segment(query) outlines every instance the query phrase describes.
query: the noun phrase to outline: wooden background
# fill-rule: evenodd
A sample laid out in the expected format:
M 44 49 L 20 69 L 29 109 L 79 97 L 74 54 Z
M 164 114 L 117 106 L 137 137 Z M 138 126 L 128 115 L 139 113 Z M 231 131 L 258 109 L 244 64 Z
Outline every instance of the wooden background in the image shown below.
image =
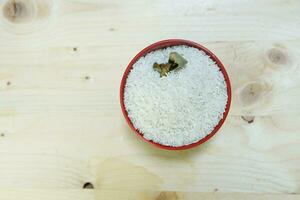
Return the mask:
M 54 200 L 147 199 L 166 200 L 185 199 L 300 199 L 300 0 L 222 0 L 184 0 L 127 0 L 0 0 L 0 200 Z M 118 92 L 122 74 L 127 64 L 139 50 L 152 43 L 166 38 L 184 38 L 203 44 L 213 51 L 224 63 L 231 78 L 233 90 L 232 108 L 225 124 L 217 135 L 209 142 L 192 150 L 174 152 L 157 149 L 141 141 L 128 129 L 120 110 Z

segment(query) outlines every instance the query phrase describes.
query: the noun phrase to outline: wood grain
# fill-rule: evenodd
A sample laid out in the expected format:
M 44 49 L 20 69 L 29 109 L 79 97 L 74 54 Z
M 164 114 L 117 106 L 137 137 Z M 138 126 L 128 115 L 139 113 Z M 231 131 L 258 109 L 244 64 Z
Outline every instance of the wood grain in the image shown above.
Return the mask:
M 206 199 L 299 199 L 300 187 L 300 137 L 299 133 L 300 107 L 300 2 L 296 0 L 237 1 L 233 0 L 209 1 L 134 0 L 130 1 L 90 0 L 0 0 L 0 181 L 0 196 L 6 199 L 56 199 L 58 195 L 63 199 L 193 199 L 200 197 Z M 193 40 L 207 46 L 222 60 L 231 78 L 233 93 L 232 107 L 227 121 L 220 131 L 211 141 L 193 150 L 174 152 L 160 150 L 143 143 L 129 130 L 120 111 L 118 91 L 122 74 L 127 64 L 134 55 L 148 44 L 165 38 L 183 38 Z M 83 185 L 88 182 L 93 183 L 94 190 L 82 190 Z M 160 194 L 161 190 L 170 192 Z
M 71 200 L 75 199 L 82 200 L 96 200 L 107 199 L 130 200 L 192 200 L 196 199 L 211 200 L 237 200 L 241 199 L 246 200 L 250 200 L 254 199 L 261 200 L 295 200 L 299 199 L 299 195 L 273 194 L 260 194 L 238 193 L 200 193 L 180 192 L 160 191 L 156 192 L 146 191 L 133 191 L 99 190 L 38 190 L 39 189 L 31 190 L 10 190 L 1 191 L 0 189 L 1 197 L 7 200 L 13 200 L 17 199 L 30 200 L 42 199 L 49 200 L 55 200 L 58 198 L 62 200 Z

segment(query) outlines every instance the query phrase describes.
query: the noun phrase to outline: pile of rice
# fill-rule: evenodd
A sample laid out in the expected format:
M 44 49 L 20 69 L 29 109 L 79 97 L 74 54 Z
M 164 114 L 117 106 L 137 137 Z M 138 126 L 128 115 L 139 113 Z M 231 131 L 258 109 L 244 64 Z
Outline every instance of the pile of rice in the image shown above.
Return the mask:
M 147 140 L 151 140 L 162 145 L 177 147 L 194 143 L 205 137 L 210 133 L 223 117 L 228 97 L 226 85 L 224 77 L 219 68 L 209 56 L 204 52 L 192 47 L 180 45 L 153 51 L 140 58 L 133 66 L 126 81 L 124 96 L 124 103 L 129 117 L 135 128 L 139 130 Z M 160 77 L 159 73 L 153 70 L 153 63 L 167 63 L 170 52 L 176 52 L 182 55 L 188 62 L 183 69 L 176 72 L 172 71 L 166 77 Z

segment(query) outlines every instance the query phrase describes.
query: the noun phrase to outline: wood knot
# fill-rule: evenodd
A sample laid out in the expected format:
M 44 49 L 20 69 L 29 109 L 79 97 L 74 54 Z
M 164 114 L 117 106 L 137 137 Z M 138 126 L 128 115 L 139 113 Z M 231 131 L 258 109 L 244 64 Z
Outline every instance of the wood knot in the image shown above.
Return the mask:
M 255 83 L 251 83 L 245 86 L 244 87 L 241 92 L 240 96 L 240 100 L 241 102 L 244 106 L 248 106 L 256 103 L 260 98 L 263 92 L 264 86 L 261 84 L 257 82 L 253 82 Z
M 31 5 L 29 1 L 22 0 L 24 1 L 18 0 L 10 0 L 4 5 L 3 9 L 3 13 L 5 18 L 14 23 L 22 23 L 30 21 L 33 17 L 34 12 L 34 8 L 32 4 Z
M 157 196 L 156 200 L 177 200 L 179 199 L 176 192 L 162 192 Z
M 84 182 L 83 189 L 94 189 L 94 187 L 92 183 L 88 182 L 86 182 L 85 184 Z
M 252 116 L 241 116 L 241 118 L 249 124 L 253 123 L 254 122 L 254 118 L 256 117 Z
M 52 6 L 52 0 L 46 0 L 48 1 L 42 0 L 8 0 L 4 6 L 3 7 L 3 14 L 5 18 L 9 21 L 13 23 L 27 23 L 32 21 L 36 18 L 42 18 L 49 15 L 50 9 Z
M 268 60 L 273 64 L 278 65 L 282 65 L 287 64 L 288 59 L 286 53 L 283 51 L 277 48 L 273 48 L 269 50 L 268 49 L 267 56 Z

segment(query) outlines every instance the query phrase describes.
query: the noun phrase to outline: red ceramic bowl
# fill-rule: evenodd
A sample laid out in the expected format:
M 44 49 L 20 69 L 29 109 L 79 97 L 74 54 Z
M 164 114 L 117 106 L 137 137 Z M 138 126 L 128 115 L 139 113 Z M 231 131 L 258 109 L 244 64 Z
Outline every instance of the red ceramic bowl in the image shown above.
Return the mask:
M 203 46 L 194 42 L 186 40 L 180 39 L 168 39 L 170 40 L 165 40 L 157 42 L 147 47 L 138 53 L 131 61 L 128 65 L 124 73 L 121 81 L 120 90 L 120 102 L 122 111 L 125 118 L 129 126 L 136 134 L 139 137 L 145 141 L 155 146 L 163 149 L 172 150 L 183 150 L 192 148 L 197 146 L 205 142 L 215 135 L 220 128 L 223 124 L 228 114 L 230 108 L 231 100 L 231 87 L 229 78 L 227 73 L 223 65 L 219 59 L 209 50 Z M 131 121 L 125 108 L 124 101 L 124 91 L 126 83 L 127 77 L 134 64 L 139 58 L 144 56 L 148 53 L 155 50 L 172 46 L 176 46 L 178 45 L 185 45 L 193 47 L 203 51 L 217 64 L 224 76 L 227 87 L 228 100 L 227 102 L 225 111 L 223 117 L 219 122 L 212 132 L 205 137 L 196 142 L 191 144 L 178 147 L 167 146 L 145 139 L 142 135 L 133 125 Z

